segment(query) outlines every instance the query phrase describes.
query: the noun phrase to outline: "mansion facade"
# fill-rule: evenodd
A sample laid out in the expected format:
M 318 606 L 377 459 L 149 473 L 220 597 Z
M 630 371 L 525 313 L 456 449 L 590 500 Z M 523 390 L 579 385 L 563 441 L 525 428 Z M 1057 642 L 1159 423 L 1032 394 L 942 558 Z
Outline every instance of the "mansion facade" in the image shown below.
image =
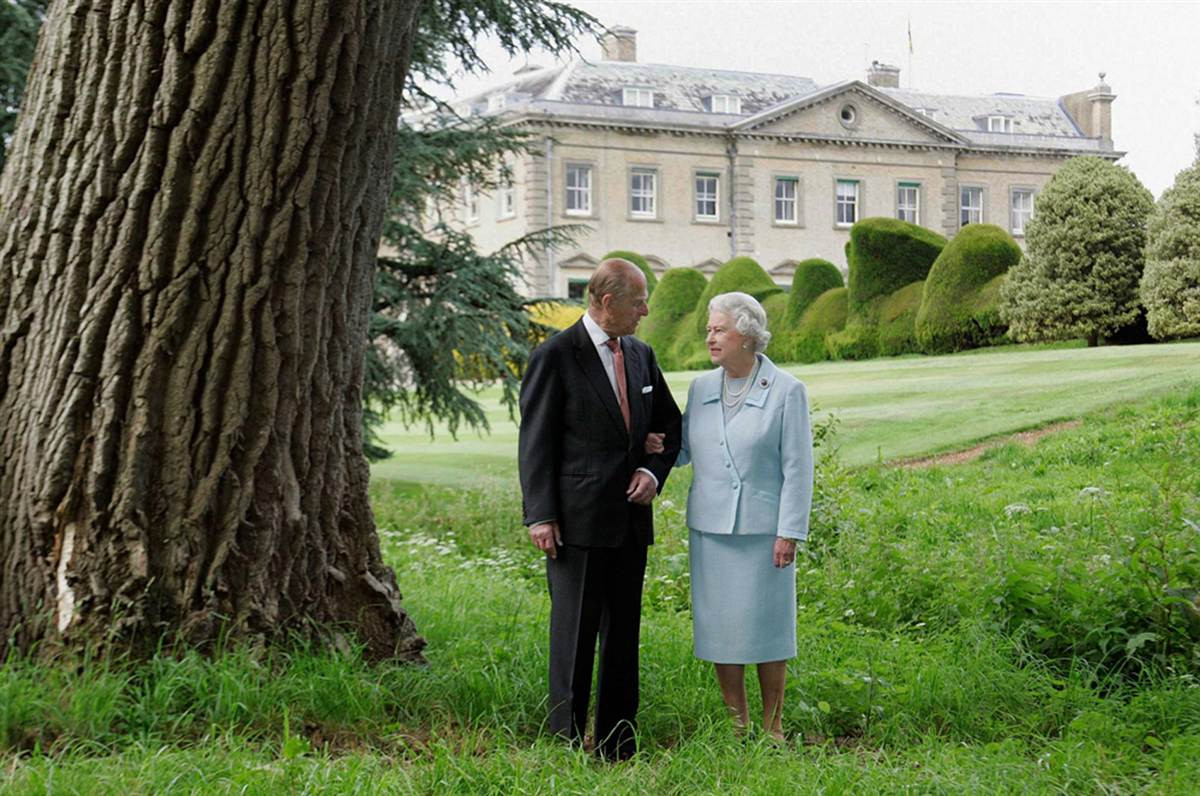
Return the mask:
M 590 229 L 567 249 L 547 250 L 523 265 L 526 294 L 577 298 L 599 258 L 612 249 L 641 252 L 656 271 L 693 266 L 709 274 L 732 256 L 751 255 L 781 285 L 789 284 L 797 261 L 820 256 L 846 269 L 844 249 L 852 223 L 868 216 L 894 216 L 949 236 L 968 223 L 997 223 L 1021 241 L 1037 192 L 1068 158 L 1085 154 L 1117 160 L 1111 136 L 1111 105 L 1115 97 L 1103 78 L 1095 88 L 1048 100 L 1007 93 L 978 96 L 935 95 L 899 87 L 899 69 L 876 62 L 865 79 L 820 86 L 808 78 L 637 63 L 635 31 L 615 27 L 602 38 L 603 60 L 594 63 L 581 60 L 550 68 L 526 67 L 510 81 L 487 92 L 452 103 L 461 115 L 493 115 L 538 137 L 539 147 L 509 164 L 513 182 L 486 196 L 464 184 L 458 217 L 481 249 L 492 250 L 529 232 L 553 225 L 582 223 Z

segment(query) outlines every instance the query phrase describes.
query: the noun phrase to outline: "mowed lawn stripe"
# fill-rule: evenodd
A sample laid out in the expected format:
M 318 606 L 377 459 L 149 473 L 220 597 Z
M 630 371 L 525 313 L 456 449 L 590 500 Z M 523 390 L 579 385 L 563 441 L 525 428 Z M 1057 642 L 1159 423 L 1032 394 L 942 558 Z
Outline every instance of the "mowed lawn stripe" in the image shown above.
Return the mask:
M 806 383 L 817 421 L 833 413 L 839 420 L 838 440 L 844 460 L 851 464 L 916 456 L 964 447 L 990 437 L 1020 431 L 1110 405 L 1163 393 L 1183 384 L 1200 382 L 1200 341 L 1137 346 L 1027 350 L 987 350 L 940 357 L 911 357 L 785 366 Z M 396 455 L 372 467 L 375 478 L 464 486 L 516 478 L 516 427 L 499 401 L 499 389 L 481 393 L 493 431 L 488 437 L 465 431 L 454 441 L 442 426 L 432 441 L 423 426 L 406 430 L 397 422 L 383 427 L 383 441 Z M 682 407 L 695 372 L 668 373 L 668 384 Z

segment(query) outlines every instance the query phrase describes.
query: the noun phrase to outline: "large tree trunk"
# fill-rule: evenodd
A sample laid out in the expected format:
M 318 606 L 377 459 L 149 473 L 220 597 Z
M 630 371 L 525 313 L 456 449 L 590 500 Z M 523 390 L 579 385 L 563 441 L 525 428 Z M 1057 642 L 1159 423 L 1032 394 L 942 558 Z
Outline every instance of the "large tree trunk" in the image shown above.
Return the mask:
M 419 0 L 56 0 L 44 29 L 0 193 L 0 648 L 111 643 L 138 651 L 180 633 L 188 643 L 202 643 L 224 632 L 254 639 L 335 627 L 352 631 L 375 657 L 419 658 L 423 642 L 402 609 L 394 575 L 382 562 L 367 493 L 360 418 L 366 324 L 400 96 L 414 33 Z

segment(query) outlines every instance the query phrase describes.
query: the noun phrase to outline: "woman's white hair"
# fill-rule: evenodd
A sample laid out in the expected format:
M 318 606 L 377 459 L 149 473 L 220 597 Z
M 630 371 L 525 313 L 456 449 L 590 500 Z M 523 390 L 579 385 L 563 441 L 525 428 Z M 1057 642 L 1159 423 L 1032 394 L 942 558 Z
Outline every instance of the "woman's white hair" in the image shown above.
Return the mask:
M 743 292 L 728 292 L 713 297 L 708 304 L 708 313 L 719 312 L 725 314 L 731 319 L 736 330 L 753 342 L 755 353 L 761 352 L 766 349 L 772 335 L 767 329 L 767 316 L 761 304 L 753 297 Z

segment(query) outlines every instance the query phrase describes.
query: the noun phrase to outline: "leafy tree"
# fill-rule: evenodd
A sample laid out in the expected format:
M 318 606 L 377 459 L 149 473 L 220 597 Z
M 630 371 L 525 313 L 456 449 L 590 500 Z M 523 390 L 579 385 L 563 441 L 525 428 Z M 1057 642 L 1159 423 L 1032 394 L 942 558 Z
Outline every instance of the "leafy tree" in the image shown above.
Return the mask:
M 165 0 L 116 0 L 103 6 L 54 4 L 44 24 L 0 192 L 0 507 L 0 649 L 115 646 L 151 652 L 167 634 L 197 645 L 222 636 L 266 641 L 343 631 L 357 635 L 371 657 L 419 658 L 423 642 L 402 607 L 394 574 L 382 561 L 368 496 L 361 421 L 366 343 L 380 228 L 388 205 L 397 118 L 413 49 L 427 70 L 430 40 L 467 48 L 491 13 L 501 34 L 540 5 L 520 0 L 522 14 L 501 3 L 231 0 L 212 14 Z
M 1148 232 L 1147 261 L 1140 288 L 1141 300 L 1146 309 L 1150 334 L 1159 339 L 1200 334 L 1200 159 L 1177 175 L 1175 182 L 1161 197 L 1149 219 Z
M 37 38 L 37 32 L 45 13 L 46 0 L 1 0 L 0 5 L 0 169 L 3 168 L 8 145 L 13 132 Z
M 1143 272 L 1147 219 L 1154 203 L 1151 194 L 1128 169 L 1091 156 L 1071 159 L 1054 175 L 1037 197 L 1034 216 L 1027 229 L 1027 254 L 1012 268 L 1001 290 L 1001 318 L 1009 324 L 1009 336 L 1021 341 L 1046 340 L 1083 336 L 1091 347 L 1136 319 L 1139 312 L 1138 284 Z

